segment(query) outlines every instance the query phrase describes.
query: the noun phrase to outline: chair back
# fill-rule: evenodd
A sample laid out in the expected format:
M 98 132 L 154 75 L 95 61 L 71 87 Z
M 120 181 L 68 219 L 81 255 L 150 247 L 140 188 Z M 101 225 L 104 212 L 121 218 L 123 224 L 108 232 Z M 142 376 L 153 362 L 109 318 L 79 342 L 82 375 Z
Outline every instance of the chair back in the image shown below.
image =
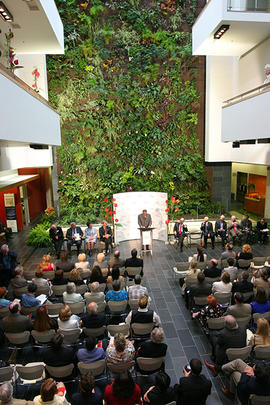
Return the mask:
M 150 323 L 132 323 L 131 326 L 132 331 L 135 335 L 140 336 L 149 335 L 153 329 L 154 325 L 154 323 L 152 322 Z
M 116 364 L 108 362 L 107 361 L 107 366 L 109 370 L 110 371 L 114 374 L 120 374 L 129 370 L 135 365 L 135 361 L 131 361 L 129 362 Z
M 73 374 L 72 373 L 74 368 L 74 364 L 72 363 L 67 365 L 58 367 L 54 367 L 46 365 L 45 366 L 46 369 L 51 376 L 58 380 L 62 378 L 68 377 Z
M 38 286 L 38 287 L 35 293 L 35 296 L 39 296 L 39 295 L 43 294 L 48 296 L 50 293 L 50 287 L 48 286 Z
M 229 361 L 231 361 L 237 359 L 242 359 L 243 361 L 247 360 L 250 355 L 252 348 L 251 346 L 246 346 L 248 347 L 238 348 L 230 348 L 226 350 L 226 354 Z
M 106 330 L 106 326 L 101 326 L 103 327 L 95 328 L 83 328 L 83 331 L 86 336 L 92 336 L 96 337 L 103 336 Z
M 111 312 L 122 312 L 126 310 L 127 304 L 127 300 L 124 300 L 120 301 L 108 301 L 108 305 Z
M 34 306 L 36 307 L 22 307 L 21 310 L 24 315 L 28 315 L 31 314 L 35 315 L 38 308 L 38 306 Z
M 131 310 L 135 310 L 138 309 L 139 305 L 139 299 L 129 299 L 129 305 Z
M 176 401 L 172 401 L 172 402 L 165 404 L 168 405 L 176 405 Z
M 260 396 L 252 394 L 251 396 L 250 394 L 250 404 L 253 405 L 269 405 L 270 401 L 270 396 Z
M 126 269 L 125 267 L 120 267 L 119 269 L 121 277 L 122 276 L 124 276 Z
M 231 298 L 231 293 L 216 293 L 218 292 L 214 293 L 214 297 L 216 298 L 218 303 L 221 304 L 230 304 Z
M 175 266 L 177 269 L 177 271 L 184 272 L 188 271 L 190 264 L 189 262 L 177 262 L 175 265 Z
M 152 358 L 137 357 L 136 361 L 141 371 L 144 372 L 144 371 L 149 372 L 154 371 L 160 369 L 164 361 L 164 357 Z
M 54 336 L 55 332 L 53 329 L 50 329 L 50 330 L 42 332 L 36 331 L 37 330 L 32 330 L 31 334 L 34 339 L 37 343 L 46 343 L 50 342 L 52 337 Z
M 114 336 L 116 332 L 117 333 L 122 333 L 126 338 L 129 334 L 129 330 L 130 330 L 129 324 L 123 324 L 119 325 L 109 325 L 107 326 L 107 330 L 111 336 Z
M 249 316 L 236 318 L 236 320 L 239 326 L 243 326 L 247 327 L 248 326 L 251 319 L 251 315 Z
M 5 333 L 5 335 L 8 340 L 11 344 L 18 345 L 28 343 L 30 336 L 30 332 L 28 331 L 23 331 L 25 332 L 15 333 Z
M 35 365 L 24 365 L 26 366 L 18 365 L 16 367 L 16 371 L 21 379 L 26 380 L 35 380 L 39 379 L 43 377 L 44 369 L 44 365 L 42 364 L 39 364 Z
M 219 281 L 222 279 L 219 277 L 212 278 L 210 277 L 205 277 L 205 282 L 209 284 L 212 284 L 217 281 Z
M 104 302 L 104 298 L 105 300 L 104 296 L 103 299 L 98 298 L 94 297 L 95 298 L 85 296 L 84 299 L 85 297 L 85 302 L 87 307 L 91 302 L 96 302 L 98 304 Z
M 13 369 L 9 366 L 5 367 L 0 368 L 0 383 L 8 382 L 8 381 L 12 380 L 13 373 Z
M 253 291 L 251 292 L 242 293 L 244 301 L 245 302 L 250 302 L 252 300 L 254 296 L 254 292 Z
M 55 271 L 44 271 L 43 274 L 43 278 L 47 279 L 48 280 L 53 280 L 55 277 Z
M 61 303 L 57 303 L 53 304 L 46 304 L 46 307 L 48 311 L 48 315 L 51 317 L 55 317 L 59 315 L 59 311 L 63 308 L 64 305 Z
M 73 344 L 77 343 L 78 340 L 81 333 L 81 330 L 79 329 L 72 329 L 68 330 L 58 329 L 58 332 L 62 334 L 64 338 L 63 339 L 64 343 L 67 344 Z
M 81 374 L 85 374 L 90 371 L 92 372 L 92 373 L 95 377 L 100 375 L 103 374 L 104 371 L 106 366 L 106 362 L 103 358 L 102 360 L 100 360 L 93 362 L 90 363 L 78 362 L 78 367 Z
M 54 297 L 55 296 L 62 296 L 63 294 L 66 290 L 66 285 L 53 285 L 52 289 Z
M 270 358 L 270 346 L 257 345 L 256 347 L 255 345 L 254 352 L 255 358 L 259 360 L 269 360 Z
M 105 311 L 106 307 L 106 302 L 104 301 L 102 302 L 96 302 L 97 306 L 98 306 L 97 311 L 97 313 L 103 313 Z M 86 309 L 86 310 L 89 314 L 90 312 L 87 304 Z M 91 300 L 88 304 L 91 302 L 92 302 Z
M 7 306 L 8 307 L 4 307 L 0 308 L 0 319 L 4 318 L 5 316 L 9 315 L 9 307 Z
M 264 264 L 266 260 L 266 257 L 254 257 L 251 261 L 252 264 L 257 267 L 257 266 L 264 267 Z
M 185 283 L 187 287 L 197 284 L 197 278 L 186 278 Z
M 256 324 L 258 320 L 260 318 L 268 319 L 266 320 L 270 321 L 270 311 L 266 312 L 261 314 L 262 313 L 254 313 L 253 315 L 253 319 Z
M 69 304 L 67 305 L 69 306 L 72 313 L 72 314 L 76 314 L 77 315 L 83 313 L 84 313 L 85 306 L 85 302 L 83 302 L 85 301 L 81 302 Z
M 85 294 L 88 290 L 88 288 L 86 284 L 81 284 L 83 285 L 76 286 L 76 293 L 80 293 L 81 295 Z
M 106 288 L 106 283 L 100 283 L 99 286 L 99 290 L 100 292 L 104 292 Z
M 129 276 L 133 276 L 140 275 L 142 268 L 140 267 L 126 267 L 126 271 L 128 275 Z
M 238 267 L 242 269 L 248 269 L 250 266 L 252 260 L 248 259 L 239 259 L 238 262 Z
M 19 288 L 14 288 L 13 291 L 14 297 L 17 298 L 21 298 L 21 295 L 24 294 L 28 293 L 27 286 Z
M 221 317 L 219 318 L 210 318 L 207 320 L 208 328 L 212 330 L 219 330 L 224 328 L 225 326 L 225 317 Z
M 197 268 L 201 270 L 204 270 L 206 267 L 206 261 L 202 262 L 197 262 Z
M 206 305 L 207 303 L 207 296 L 194 296 L 194 301 L 195 305 L 202 306 Z

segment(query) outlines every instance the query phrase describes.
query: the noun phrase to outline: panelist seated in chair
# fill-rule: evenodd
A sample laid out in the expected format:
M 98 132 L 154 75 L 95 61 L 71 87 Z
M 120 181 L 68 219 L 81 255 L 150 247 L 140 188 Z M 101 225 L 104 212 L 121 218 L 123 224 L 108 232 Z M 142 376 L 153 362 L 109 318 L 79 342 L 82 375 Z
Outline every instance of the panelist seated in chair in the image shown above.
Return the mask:
M 203 240 L 204 246 L 204 248 L 207 249 L 207 245 L 208 239 L 209 237 L 211 240 L 212 249 L 214 249 L 215 243 L 215 236 L 212 223 L 210 222 L 208 217 L 204 217 L 200 230 L 201 229 L 204 241 Z
M 252 223 L 250 220 L 248 215 L 244 215 L 243 220 L 242 218 L 241 223 L 242 231 L 244 239 L 244 243 L 249 243 L 251 242 L 252 232 Z
M 181 218 L 180 221 L 175 223 L 173 231 L 176 238 L 178 239 L 180 246 L 181 252 L 183 249 L 183 245 L 184 239 L 186 236 L 187 231 L 188 233 L 188 229 L 186 225 L 185 223 L 184 225 L 184 218 Z
M 139 308 L 136 310 L 132 310 L 128 315 L 125 320 L 126 324 L 139 323 L 151 323 L 153 322 L 155 326 L 159 326 L 161 322 L 159 317 L 156 313 L 155 311 L 149 309 L 148 306 L 148 296 L 144 296 L 139 299 Z
M 263 217 L 259 222 L 258 220 L 255 230 L 257 232 L 258 236 L 258 242 L 261 244 L 266 244 L 268 238 L 268 234 L 269 232 L 267 223 Z
M 240 247 L 242 238 L 242 233 L 240 229 L 240 225 L 238 220 L 237 219 L 235 215 L 231 216 L 231 220 L 228 221 L 228 233 L 231 238 L 232 236 L 233 244 L 235 244 L 237 239 L 238 239 L 239 245 Z
M 105 254 L 107 254 L 110 246 L 112 250 L 113 249 L 112 242 L 112 231 L 110 226 L 108 226 L 107 222 L 104 220 L 102 223 L 102 227 L 99 228 L 99 231 L 100 241 L 105 243 Z
M 227 224 L 225 220 L 225 216 L 223 215 L 221 215 L 219 220 L 216 221 L 215 226 L 215 231 L 216 235 L 221 237 L 222 243 L 223 250 L 225 248 L 225 244 L 227 237 Z
M 57 224 L 52 224 L 50 229 L 49 231 L 49 235 L 52 242 L 54 246 L 57 257 L 57 259 L 59 259 L 62 246 L 64 241 L 64 237 L 63 232 L 61 227 L 56 225 Z
M 75 222 L 71 222 L 71 227 L 67 230 L 66 234 L 67 242 L 67 248 L 70 255 L 71 253 L 71 247 L 74 243 L 76 245 L 78 254 L 79 254 L 81 248 L 82 242 L 83 233 L 82 229 L 78 226 L 77 226 Z
M 89 222 L 87 222 L 87 227 L 85 230 L 85 242 L 87 246 L 88 252 L 89 250 L 89 255 L 91 256 L 93 252 L 94 246 L 96 244 L 97 240 L 97 229 L 93 227 L 91 223 Z

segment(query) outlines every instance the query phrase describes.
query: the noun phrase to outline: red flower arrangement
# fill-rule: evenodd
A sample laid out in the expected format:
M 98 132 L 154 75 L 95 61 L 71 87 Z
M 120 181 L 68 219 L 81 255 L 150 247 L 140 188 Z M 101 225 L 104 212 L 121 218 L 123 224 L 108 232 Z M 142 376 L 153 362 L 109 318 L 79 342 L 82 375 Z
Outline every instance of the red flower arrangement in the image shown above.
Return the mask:
M 19 65 L 19 63 L 18 59 L 15 59 L 15 55 L 16 56 L 14 48 L 11 46 L 11 42 L 14 37 L 14 35 L 11 29 L 10 28 L 8 33 L 5 33 L 7 50 L 7 60 L 8 68 L 12 71 L 19 68 L 23 68 L 23 66 Z

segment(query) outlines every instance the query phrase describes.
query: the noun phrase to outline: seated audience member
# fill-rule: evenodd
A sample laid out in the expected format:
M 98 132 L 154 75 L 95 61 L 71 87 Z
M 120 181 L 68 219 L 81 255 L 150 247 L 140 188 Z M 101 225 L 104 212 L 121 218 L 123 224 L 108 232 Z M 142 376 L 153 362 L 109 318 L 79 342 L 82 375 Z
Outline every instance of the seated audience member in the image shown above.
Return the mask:
M 33 325 L 33 329 L 39 332 L 43 332 L 48 331 L 52 329 L 56 330 L 58 325 L 57 326 L 57 321 L 53 318 L 49 317 L 46 305 L 41 305 L 43 306 L 38 307 L 36 312 L 34 321 Z
M 242 247 L 242 251 L 238 253 L 237 258 L 237 260 L 242 259 L 247 260 L 251 260 L 253 257 L 251 246 L 248 244 L 244 244 Z
M 241 281 L 238 282 L 238 281 L 233 282 L 232 289 L 232 293 L 237 292 L 245 293 L 252 292 L 253 292 L 254 286 L 251 282 L 248 281 L 249 276 L 249 272 L 247 271 L 243 271 L 241 274 Z
M 149 296 L 147 288 L 142 286 L 141 283 L 142 280 L 140 275 L 136 275 L 134 279 L 134 282 L 135 284 L 129 287 L 128 290 L 128 295 L 129 299 L 139 299 L 143 296 Z
M 164 405 L 168 404 L 168 400 L 170 402 L 175 400 L 175 394 L 174 390 L 170 386 L 171 379 L 170 378 L 168 374 L 167 374 L 163 371 L 159 371 L 155 376 L 155 385 L 151 386 L 146 392 L 143 397 L 145 403 L 149 403 L 151 405 Z
M 20 313 L 21 308 L 20 304 L 16 301 L 12 301 L 9 307 L 10 314 L 3 318 L 2 323 L 2 328 L 5 333 L 18 333 L 23 332 L 27 330 L 32 330 L 33 324 L 32 326 L 32 322 L 30 318 L 21 314 Z
M 99 284 L 103 284 L 106 283 L 106 279 L 103 275 L 101 269 L 99 265 L 94 265 L 96 266 L 93 266 L 90 277 L 90 283 L 97 282 L 99 282 Z
M 97 261 L 94 262 L 92 272 L 95 266 L 97 266 L 101 269 L 102 275 L 103 277 L 107 277 L 109 273 L 109 265 L 107 261 L 105 261 L 105 257 L 104 253 L 98 253 L 97 257 Z M 97 281 L 99 280 L 95 280 L 93 281 Z
M 33 283 L 29 283 L 27 288 L 28 292 L 29 293 L 22 294 L 21 299 L 21 303 L 22 307 L 28 308 L 33 307 L 40 306 L 40 301 L 35 297 L 35 293 L 37 290 L 37 285 Z
M 55 270 L 55 266 L 54 265 L 51 261 L 51 256 L 49 255 L 43 255 L 42 259 L 42 263 L 40 265 L 40 269 L 44 271 L 53 271 Z
M 0 253 L 0 286 L 4 286 L 8 288 L 10 281 L 14 276 L 14 271 L 17 265 L 18 265 L 17 260 L 17 255 L 14 251 L 10 251 L 8 245 L 5 244 L 1 246 Z
M 176 401 L 177 405 L 205 405 L 207 398 L 211 393 L 211 389 L 212 385 L 211 381 L 201 374 L 202 368 L 202 362 L 198 359 L 192 359 L 190 362 L 190 367 L 191 369 L 188 373 L 185 368 L 183 368 L 184 376 L 180 378 L 179 383 L 174 386 L 174 392 L 175 390 L 177 400 Z
M 124 277 L 122 276 L 120 276 L 120 271 L 118 267 L 113 267 L 110 276 L 108 276 L 107 281 L 107 286 L 111 284 L 115 281 L 119 281 L 120 283 L 124 283 Z
M 268 279 L 269 279 L 269 275 L 267 269 L 260 269 L 255 272 L 257 276 L 258 277 L 253 277 L 251 281 L 254 285 L 254 287 L 259 288 L 257 287 L 264 288 L 268 288 L 269 284 Z
M 63 335 L 60 333 L 56 333 L 52 338 L 49 346 L 43 348 L 41 355 L 43 362 L 47 365 L 55 367 L 65 366 L 74 362 L 74 354 L 73 349 L 63 344 Z
M 59 328 L 63 330 L 75 329 L 79 329 L 80 323 L 80 318 L 76 315 L 72 314 L 70 309 L 68 305 L 66 305 L 62 308 L 61 308 L 59 312 L 58 323 Z
M 79 362 L 90 363 L 106 358 L 105 352 L 104 352 L 103 348 L 97 347 L 96 348 L 97 341 L 96 337 L 92 336 L 88 336 L 85 341 L 85 348 L 82 348 L 78 350 L 76 355 Z
M 255 230 L 257 232 L 258 236 L 258 242 L 261 244 L 265 244 L 267 243 L 268 235 L 268 228 L 267 223 L 263 217 L 259 222 L 258 220 Z
M 109 344 L 106 350 L 106 357 L 108 362 L 116 364 L 123 363 L 127 363 L 133 360 L 135 355 L 135 350 L 132 342 L 127 340 L 126 339 L 124 335 L 120 333 L 116 333 L 112 339 L 111 339 Z
M 219 293 L 230 293 L 232 288 L 232 284 L 230 281 L 230 277 L 229 273 L 225 272 L 221 274 L 221 281 L 217 281 L 213 283 L 212 290 L 212 294 Z
M 216 334 L 210 335 L 210 339 L 212 346 L 215 350 L 215 365 L 210 364 L 205 359 L 205 364 L 209 369 L 214 376 L 216 376 L 220 370 L 222 365 L 227 362 L 226 351 L 229 348 L 241 348 L 246 346 L 246 342 L 247 336 L 246 328 L 238 326 L 235 318 L 230 315 L 225 315 L 225 328 L 220 331 Z
M 73 282 L 69 282 L 66 286 L 66 290 L 63 294 L 63 300 L 65 304 L 70 304 L 74 303 L 83 302 L 84 300 L 81 294 L 77 293 L 76 292 L 76 286 Z
M 199 321 L 202 327 L 202 328 L 206 334 L 209 334 L 209 331 L 207 323 L 208 319 L 216 318 L 220 318 L 224 315 L 225 309 L 219 304 L 218 303 L 216 298 L 211 295 L 207 297 L 207 305 L 198 312 L 194 312 L 194 310 L 192 310 L 192 317 L 194 318 L 198 318 Z
M 112 242 L 112 231 L 110 225 L 109 227 L 107 223 L 104 219 L 104 221 L 102 221 L 102 225 L 99 229 L 99 233 L 100 241 L 105 243 L 105 255 L 109 254 L 108 253 L 109 247 L 111 247 L 111 251 L 113 249 Z
M 116 377 L 111 384 L 106 386 L 104 395 L 105 401 L 105 405 L 142 405 L 141 395 L 141 391 L 139 386 L 135 383 L 129 371 L 121 374 L 117 374 Z
M 74 267 L 74 269 L 70 271 L 69 276 L 68 282 L 73 283 L 77 286 L 83 285 L 84 283 L 85 282 L 81 279 L 81 275 L 79 269 L 75 269 Z
M 226 315 L 231 315 L 236 318 L 239 318 L 251 316 L 251 305 L 247 303 L 244 303 L 244 301 L 242 293 L 238 292 L 234 293 L 234 299 L 235 305 L 233 305 L 229 306 L 226 312 Z
M 35 273 L 35 278 L 32 279 L 32 283 L 33 283 L 38 287 L 49 287 L 50 285 L 49 281 L 47 279 L 43 278 L 43 270 L 41 269 L 37 269 Z
M 221 269 L 217 267 L 218 265 L 218 261 L 215 259 L 211 259 L 209 265 L 204 271 L 205 277 L 212 278 L 216 278 L 221 276 Z
M 199 246 L 197 246 L 196 249 L 196 254 L 194 254 L 192 258 L 191 256 L 189 259 L 189 261 L 195 260 L 197 262 L 206 262 L 207 258 L 207 255 L 203 253 L 203 249 Z
M 56 270 L 54 279 L 52 280 L 52 284 L 55 285 L 66 285 L 68 282 L 68 280 L 62 276 L 64 276 L 64 274 L 63 270 Z
M 80 376 L 80 380 L 79 387 L 79 392 L 77 392 L 73 393 L 71 400 L 71 405 L 102 405 L 103 403 L 103 394 L 99 387 L 95 385 L 95 379 L 92 373 L 90 371 Z
M 227 239 L 227 224 L 225 220 L 225 216 L 223 215 L 221 215 L 219 221 L 218 219 L 215 223 L 215 230 L 216 236 L 220 236 L 220 237 L 222 241 L 222 247 L 224 250 L 225 246 L 225 243 Z
M 249 243 L 250 243 L 252 235 L 252 223 L 250 220 L 248 215 L 244 215 L 243 219 L 241 220 L 242 236 L 243 234 L 244 243 L 248 244 Z
M 59 259 L 61 251 L 62 246 L 64 241 L 64 237 L 63 232 L 61 227 L 56 225 L 57 224 L 52 224 L 49 231 L 49 235 L 52 242 L 54 246 L 56 253 L 57 259 Z
M 163 329 L 159 327 L 160 328 L 154 328 L 151 333 L 151 340 L 144 341 L 138 348 L 136 353 L 136 357 L 144 357 L 149 358 L 164 357 L 166 356 L 167 348 L 167 344 L 163 343 L 165 336 L 164 331 Z
M 26 287 L 28 283 L 26 279 L 23 276 L 23 267 L 21 266 L 16 266 L 15 271 L 14 269 L 15 275 L 15 277 L 11 279 L 10 283 L 12 288 L 12 289 L 16 289 Z
M 197 261 L 196 261 L 193 259 L 189 264 L 189 268 L 186 273 L 186 275 L 184 278 L 180 278 L 179 281 L 180 286 L 181 286 L 183 291 L 185 290 L 186 286 L 185 282 L 186 282 L 187 279 L 197 279 L 197 275 L 201 272 L 201 270 L 197 268 Z
M 257 288 L 257 292 L 255 298 L 255 299 L 251 304 L 252 309 L 252 313 L 260 313 L 262 314 L 266 312 L 270 311 L 270 303 L 267 299 L 267 297 L 266 293 L 264 289 L 259 287 Z
M 86 292 L 84 295 L 84 299 L 89 301 L 90 300 L 96 302 L 104 302 L 105 298 L 105 294 L 103 292 L 99 291 L 99 282 L 94 282 L 90 284 L 90 292 Z
M 199 272 L 197 276 L 197 282 L 193 284 L 185 289 L 185 295 L 186 307 L 189 308 L 189 303 L 193 300 L 195 296 L 197 297 L 208 296 L 211 294 L 212 288 L 212 284 L 206 282 L 204 273 L 203 272 Z
M 82 243 L 83 232 L 81 228 L 80 227 L 75 224 L 77 223 L 72 222 L 70 228 L 68 229 L 66 233 L 67 243 L 67 247 L 69 255 L 71 255 L 71 247 L 74 243 L 76 245 L 77 249 L 77 254 L 79 255 Z
M 222 253 L 220 259 L 223 260 L 227 259 L 232 258 L 234 259 L 236 256 L 236 254 L 234 250 L 233 249 L 233 244 L 231 243 L 226 243 L 225 247 L 225 251 L 223 252 Z
M 235 260 L 236 259 L 232 258 L 233 257 L 227 259 L 228 267 L 225 267 L 223 271 L 223 272 L 227 272 L 230 276 L 230 280 L 233 281 L 237 279 L 238 270 L 236 266 L 234 266 Z
M 109 261 L 109 265 L 112 270 L 113 267 L 117 267 L 120 268 L 125 266 L 125 260 L 120 259 L 120 252 L 121 251 L 118 250 L 114 251 L 113 258 Z
M 23 405 L 32 404 L 31 400 L 29 403 L 27 400 L 21 399 L 17 399 L 13 398 L 13 387 L 11 383 L 9 382 L 5 382 L 1 384 L 0 389 L 0 401 L 1 405 Z
M 89 252 L 89 256 L 92 256 L 94 247 L 97 241 L 97 229 L 93 227 L 91 223 L 88 220 L 87 224 L 87 228 L 85 230 L 85 241 L 87 248 Z
M 81 321 L 81 327 L 90 328 L 99 328 L 105 325 L 106 325 L 106 318 L 105 314 L 100 313 L 100 314 L 97 312 L 98 308 L 96 302 L 91 302 L 88 306 L 88 313 L 82 316 Z
M 236 359 L 222 366 L 222 370 L 224 374 L 230 377 L 230 389 L 223 387 L 222 390 L 223 394 L 227 396 L 231 399 L 233 399 L 236 392 L 241 405 L 248 405 L 250 395 L 253 394 L 260 396 L 270 396 L 270 388 L 269 369 L 266 365 L 262 363 L 258 363 L 253 367 L 251 367 L 244 362 L 244 361 L 240 359 Z
M 231 236 L 233 240 L 233 245 L 237 244 L 236 243 L 237 238 L 238 240 L 239 246 L 241 246 L 242 237 L 242 233 L 240 230 L 240 226 L 239 222 L 236 218 L 236 216 L 232 216 L 230 221 L 228 221 L 228 230 L 229 236 Z
M 0 287 L 0 308 L 8 307 L 10 305 L 10 301 L 5 298 L 7 294 L 7 290 L 6 287 Z
M 128 294 L 126 290 L 121 290 L 121 285 L 120 281 L 114 281 L 112 285 L 113 289 L 108 291 L 105 297 L 106 302 L 111 301 L 119 301 L 128 300 Z
M 54 379 L 50 378 L 49 378 L 42 383 L 40 391 L 40 395 L 36 396 L 33 400 L 33 405 L 66 405 L 70 405 L 70 404 L 66 399 L 64 393 L 65 395 L 65 387 L 63 383 L 62 382 L 56 383 Z
M 90 265 L 88 261 L 86 261 L 86 257 L 85 253 L 80 253 L 78 256 L 78 262 L 75 263 L 75 268 L 78 269 L 82 269 L 85 273 L 89 273 L 90 276 Z
M 64 271 L 64 272 L 68 272 L 72 270 L 74 267 L 74 263 L 69 260 L 69 257 L 68 252 L 64 251 L 66 252 L 62 252 L 60 256 L 60 260 L 56 263 L 56 269 L 60 269 Z
M 132 310 L 128 315 L 125 320 L 126 324 L 139 323 L 149 323 L 153 322 L 155 326 L 159 326 L 161 322 L 159 317 L 156 313 L 156 312 L 149 309 L 148 306 L 148 297 L 146 296 L 142 296 L 139 300 L 139 308 L 136 310 Z
M 125 268 L 130 267 L 141 267 L 142 270 L 141 271 L 140 275 L 143 276 L 143 259 L 137 257 L 137 249 L 132 249 L 131 252 L 131 257 L 126 259 L 125 264 Z
M 265 267 L 269 270 L 268 268 L 270 267 L 270 257 L 269 255 L 266 259 L 265 263 L 264 264 Z
M 249 345 L 254 346 L 259 345 L 266 346 L 270 346 L 270 339 L 269 322 L 264 318 L 259 318 L 257 321 L 257 328 L 256 332 L 251 338 L 249 342 Z

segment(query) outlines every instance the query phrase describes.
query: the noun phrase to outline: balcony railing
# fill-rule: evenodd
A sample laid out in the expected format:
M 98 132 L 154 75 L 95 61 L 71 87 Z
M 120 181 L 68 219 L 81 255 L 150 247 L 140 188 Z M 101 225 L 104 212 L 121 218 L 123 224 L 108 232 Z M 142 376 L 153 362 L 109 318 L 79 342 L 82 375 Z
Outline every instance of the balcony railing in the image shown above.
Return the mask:
M 270 0 L 228 0 L 227 10 L 229 11 L 244 12 L 270 12 Z
M 270 83 L 267 83 L 241 94 L 234 97 L 230 99 L 223 102 L 222 108 L 224 108 L 228 107 L 232 105 L 243 101 L 259 95 L 263 93 L 268 92 L 270 91 Z

